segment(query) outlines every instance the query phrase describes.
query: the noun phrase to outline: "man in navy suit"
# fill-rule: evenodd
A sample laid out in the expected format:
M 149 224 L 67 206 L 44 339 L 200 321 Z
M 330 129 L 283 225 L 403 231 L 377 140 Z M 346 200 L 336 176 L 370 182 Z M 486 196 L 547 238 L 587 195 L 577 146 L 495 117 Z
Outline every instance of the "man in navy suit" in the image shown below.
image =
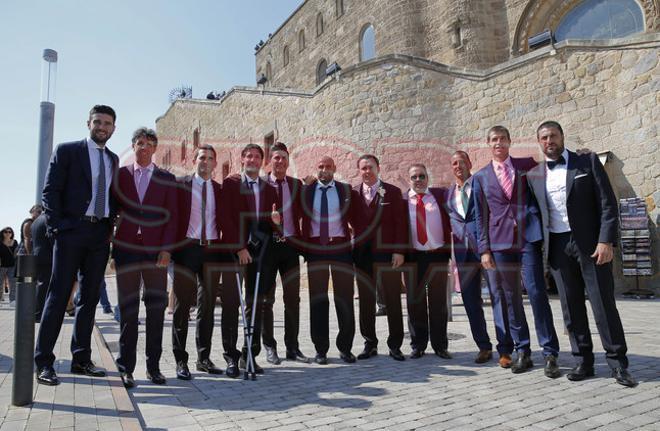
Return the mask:
M 593 345 L 585 304 L 585 288 L 588 295 L 608 364 L 617 383 L 629 387 L 636 386 L 637 382 L 628 371 L 627 347 L 624 332 L 615 301 L 612 271 L 613 248 L 616 243 L 618 230 L 618 212 L 616 199 L 608 178 L 598 158 L 595 153 L 579 154 L 567 150 L 564 145 L 564 133 L 560 124 L 554 121 L 546 121 L 537 128 L 538 142 L 547 159 L 529 172 L 529 184 L 538 201 L 542 216 L 546 255 L 558 288 L 564 319 L 569 335 L 573 355 L 578 363 L 567 375 L 568 380 L 579 381 L 595 375 Z
M 37 369 L 37 381 L 42 384 L 57 385 L 59 380 L 53 367 L 55 357 L 53 350 L 59 334 L 72 288 L 79 270 L 81 274 L 80 283 L 81 298 L 76 307 L 71 349 L 72 353 L 71 373 L 93 376 L 105 376 L 105 371 L 97 368 L 91 360 L 91 337 L 96 307 L 99 300 L 99 290 L 108 260 L 111 230 L 115 212 L 115 205 L 109 189 L 118 166 L 118 157 L 104 146 L 115 130 L 116 114 L 110 106 L 96 105 L 90 111 L 87 123 L 90 133 L 89 137 L 79 141 L 60 144 L 53 153 L 46 177 L 42 197 L 49 231 L 54 237 L 53 271 L 39 329 L 35 352 L 35 362 Z
M 454 256 L 458 272 L 462 299 L 470 325 L 473 338 L 479 349 L 475 362 L 479 364 L 487 362 L 492 358 L 492 345 L 487 331 L 487 327 L 482 306 L 481 287 L 482 270 L 477 245 L 477 229 L 475 217 L 475 204 L 471 172 L 472 165 L 469 156 L 466 152 L 459 150 L 452 155 L 451 166 L 455 181 L 450 188 L 446 198 L 453 238 Z M 509 352 L 504 350 L 498 345 L 498 352 L 505 354 Z M 496 301 L 490 301 L 494 306 Z
M 144 285 L 144 301 L 146 308 L 146 359 L 147 377 L 153 384 L 164 384 L 166 380 L 160 371 L 159 363 L 162 351 L 162 338 L 164 314 L 167 303 L 167 269 L 176 237 L 176 216 L 177 212 L 175 178 L 172 174 L 156 166 L 151 160 L 159 142 L 153 130 L 143 127 L 133 132 L 132 143 L 135 159 L 134 163 L 120 168 L 113 184 L 113 193 L 118 204 L 118 220 L 113 242 L 113 253 L 117 274 L 117 292 L 120 314 L 119 354 L 116 361 L 124 386 L 130 388 L 135 386 L 133 375 L 136 364 L 136 349 L 138 334 L 138 317 L 140 298 L 140 285 Z
M 447 325 L 448 319 L 447 294 L 447 270 L 451 243 L 449 219 L 445 206 L 446 188 L 428 188 L 429 179 L 426 167 L 422 164 L 413 164 L 408 170 L 410 189 L 405 193 L 406 209 L 405 214 L 409 227 L 409 251 L 406 259 L 412 270 L 407 277 L 407 294 L 408 322 L 412 350 L 410 358 L 415 359 L 422 357 L 430 339 L 432 349 L 436 355 L 444 359 L 452 359 L 448 349 Z

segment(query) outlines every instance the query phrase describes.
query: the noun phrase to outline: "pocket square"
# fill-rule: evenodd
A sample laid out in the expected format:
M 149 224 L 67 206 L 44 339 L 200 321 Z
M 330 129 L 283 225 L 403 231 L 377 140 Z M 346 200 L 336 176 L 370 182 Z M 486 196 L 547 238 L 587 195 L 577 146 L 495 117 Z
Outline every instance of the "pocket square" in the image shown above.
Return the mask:
M 582 174 L 577 175 L 573 178 L 576 179 L 588 176 L 587 172 Z

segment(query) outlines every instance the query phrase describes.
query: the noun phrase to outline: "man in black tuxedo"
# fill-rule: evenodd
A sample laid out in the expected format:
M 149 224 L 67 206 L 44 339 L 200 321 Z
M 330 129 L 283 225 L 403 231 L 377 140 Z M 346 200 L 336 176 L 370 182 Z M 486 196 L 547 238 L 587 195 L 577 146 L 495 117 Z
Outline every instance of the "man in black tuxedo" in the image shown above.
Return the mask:
M 97 368 L 91 360 L 91 349 L 90 345 L 96 307 L 99 300 L 99 290 L 109 255 L 110 235 L 115 212 L 115 205 L 109 189 L 118 166 L 118 157 L 104 146 L 115 130 L 116 114 L 110 106 L 96 105 L 90 111 L 87 125 L 90 132 L 89 137 L 79 141 L 60 144 L 53 153 L 46 176 L 42 197 L 49 231 L 54 237 L 53 271 L 39 329 L 35 352 L 38 383 L 55 386 L 60 383 L 53 367 L 55 357 L 53 350 L 59 334 L 72 287 L 79 270 L 81 274 L 80 286 L 81 296 L 76 308 L 73 335 L 71 343 L 72 358 L 71 373 L 105 377 L 105 371 Z
M 627 370 L 628 366 L 627 349 L 624 332 L 615 302 L 612 271 L 613 247 L 617 241 L 618 219 L 617 202 L 608 178 L 596 154 L 592 153 L 579 155 L 564 148 L 564 133 L 558 122 L 546 121 L 537 128 L 537 139 L 547 160 L 528 172 L 528 180 L 537 199 L 542 214 L 546 255 L 558 288 L 565 322 L 569 335 L 573 355 L 577 360 L 577 365 L 566 375 L 569 380 L 578 381 L 594 375 L 594 361 L 593 346 L 585 304 L 585 287 L 588 294 L 608 363 L 612 370 L 612 375 L 619 384 L 632 387 L 638 384 Z
M 178 246 L 172 257 L 175 263 L 173 287 L 174 293 L 174 307 L 172 327 L 172 342 L 174 354 L 177 364 L 176 370 L 177 378 L 190 381 L 191 375 L 187 363 L 186 343 L 190 309 L 196 297 L 197 301 L 196 334 L 197 355 L 196 370 L 212 374 L 221 374 L 222 370 L 210 360 L 211 345 L 214 323 L 214 312 L 216 301 L 216 292 L 221 273 L 218 262 L 229 253 L 221 253 L 218 246 L 221 236 L 219 224 L 221 201 L 221 185 L 212 178 L 212 174 L 217 165 L 216 151 L 211 145 L 202 145 L 196 150 L 194 162 L 196 170 L 194 174 L 179 179 L 178 198 Z

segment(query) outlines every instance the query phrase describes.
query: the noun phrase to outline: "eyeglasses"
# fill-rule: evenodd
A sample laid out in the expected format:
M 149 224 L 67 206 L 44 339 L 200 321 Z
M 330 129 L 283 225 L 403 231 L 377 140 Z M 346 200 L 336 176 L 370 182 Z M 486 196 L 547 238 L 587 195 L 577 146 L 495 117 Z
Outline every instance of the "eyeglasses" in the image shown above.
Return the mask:
M 409 178 L 413 181 L 420 180 L 425 180 L 427 178 L 426 174 L 421 174 L 417 175 L 413 175 Z

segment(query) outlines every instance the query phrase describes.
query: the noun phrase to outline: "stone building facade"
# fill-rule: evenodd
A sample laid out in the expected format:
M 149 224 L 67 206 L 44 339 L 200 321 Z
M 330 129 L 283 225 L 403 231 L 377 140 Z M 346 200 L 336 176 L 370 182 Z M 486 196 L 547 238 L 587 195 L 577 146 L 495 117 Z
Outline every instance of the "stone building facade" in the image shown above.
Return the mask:
M 256 75 L 266 74 L 266 84 L 253 87 L 234 87 L 220 100 L 177 99 L 156 123 L 160 139 L 159 162 L 177 172 L 190 172 L 194 148 L 200 144 L 212 144 L 219 152 L 218 178 L 239 170 L 240 150 L 248 142 L 262 143 L 266 152 L 273 141 L 287 142 L 291 151 L 293 173 L 301 177 L 313 172 L 318 156 L 328 154 L 337 161 L 339 178 L 357 183 L 356 157 L 367 151 L 380 156 L 383 179 L 404 187 L 408 165 L 422 160 L 429 168 L 434 185 L 447 185 L 452 180 L 447 161 L 454 150 L 462 147 L 472 155 L 475 172 L 491 158 L 483 137 L 488 128 L 498 123 L 506 126 L 512 131 L 513 155 L 541 156 L 535 137 L 536 126 L 546 119 L 558 120 L 564 127 L 568 149 L 589 148 L 601 155 L 618 197 L 643 197 L 650 213 L 656 272 L 658 267 L 660 207 L 660 157 L 657 120 L 660 116 L 659 9 L 658 0 L 633 1 L 639 8 L 638 30 L 624 38 L 585 41 L 568 39 L 530 51 L 527 38 L 546 28 L 556 30 L 577 8 L 600 2 L 592 0 L 391 0 L 311 0 L 305 1 L 256 53 Z M 362 34 L 370 25 L 376 38 L 373 58 L 361 60 Z M 317 77 L 318 63 L 339 63 L 342 72 L 329 77 Z M 635 280 L 620 275 L 620 262 L 614 262 L 618 292 L 635 287 Z M 658 275 L 639 279 L 640 287 L 659 288 Z M 298 49 L 301 29 L 305 36 L 305 49 Z M 323 31 L 317 31 L 320 13 Z M 285 47 L 289 62 L 284 66 Z

